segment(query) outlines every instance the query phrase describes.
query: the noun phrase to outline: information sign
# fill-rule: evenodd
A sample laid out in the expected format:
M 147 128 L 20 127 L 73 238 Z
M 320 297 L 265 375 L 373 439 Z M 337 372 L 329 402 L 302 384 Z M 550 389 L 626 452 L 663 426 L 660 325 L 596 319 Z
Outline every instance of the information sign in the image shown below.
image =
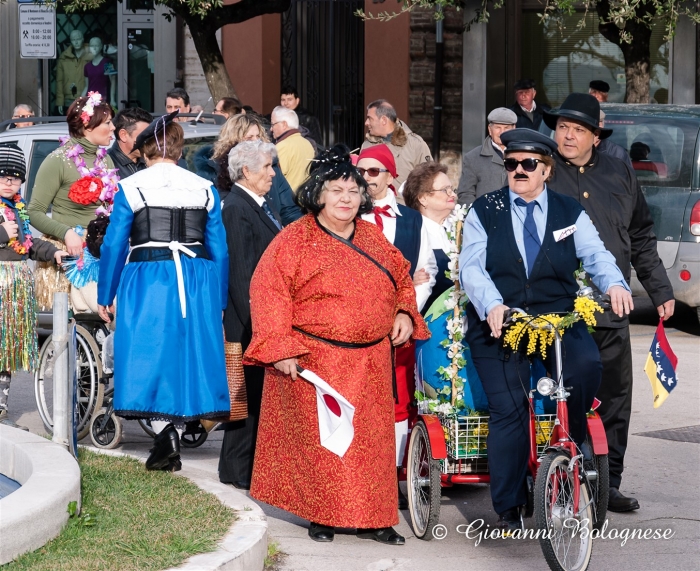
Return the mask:
M 56 59 L 56 13 L 54 7 L 43 4 L 31 4 L 23 3 L 18 5 L 19 11 L 20 54 L 21 58 Z

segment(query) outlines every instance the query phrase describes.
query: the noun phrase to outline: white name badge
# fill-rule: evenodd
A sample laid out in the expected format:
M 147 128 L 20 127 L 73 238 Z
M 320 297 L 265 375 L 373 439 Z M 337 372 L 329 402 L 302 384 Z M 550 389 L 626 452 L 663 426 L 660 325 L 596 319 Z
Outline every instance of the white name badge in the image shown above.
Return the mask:
M 571 225 L 571 226 L 558 230 L 553 231 L 553 235 L 556 242 L 558 242 L 564 239 L 573 234 L 577 229 L 576 225 Z

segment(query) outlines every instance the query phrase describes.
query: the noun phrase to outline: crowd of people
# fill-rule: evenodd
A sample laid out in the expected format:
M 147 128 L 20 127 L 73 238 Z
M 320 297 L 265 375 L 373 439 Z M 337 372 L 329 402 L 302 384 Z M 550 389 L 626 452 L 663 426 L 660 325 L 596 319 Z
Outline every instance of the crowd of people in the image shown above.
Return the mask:
M 184 137 L 180 114 L 194 111 L 184 89 L 167 93 L 165 115 L 155 118 L 141 109 L 124 109 L 115 116 L 107 96 L 91 92 L 75 100 L 66 111 L 70 137 L 40 166 L 29 205 L 23 204 L 19 190 L 27 175 L 22 151 L 14 145 L 0 146 L 0 297 L 3 307 L 0 332 L 0 415 L 6 415 L 11 372 L 36 367 L 35 307 L 50 308 L 54 291 L 70 291 L 74 306 L 85 306 L 110 323 L 115 317 L 114 409 L 123 418 L 149 418 L 156 435 L 146 469 L 177 470 L 181 467 L 179 439 L 185 421 L 219 421 L 225 433 L 219 463 L 219 479 L 310 521 L 309 536 L 315 541 L 332 542 L 336 527 L 356 528 L 358 537 L 400 546 L 405 540 L 393 528 L 407 503 L 398 484 L 415 403 L 416 342 L 431 336 L 423 315 L 456 282 L 468 294 L 466 338 L 488 401 L 491 495 L 501 530 L 519 529 L 526 500 L 528 409 L 521 381 L 529 378 L 530 361 L 525 352 L 502 345 L 505 312 L 514 306 L 536 314 L 571 311 L 578 287 L 574 273 L 581 265 L 598 289 L 612 298 L 592 335 L 581 322 L 564 335 L 571 435 L 586 459 L 593 454 L 586 441 L 585 416 L 597 395 L 610 451 L 610 511 L 638 510 L 639 502 L 620 493 L 630 416 L 632 375 L 628 315 L 633 307 L 629 284 L 632 266 L 665 320 L 674 313 L 673 291 L 658 256 L 649 210 L 625 151 L 605 143 L 610 134 L 599 106 L 608 84 L 592 81 L 590 94 L 572 93 L 556 110 L 535 102 L 535 83 L 520 79 L 513 107 L 490 110 L 484 144 L 465 153 L 458 186 L 386 99 L 367 105 L 367 136 L 356 156 L 342 143 L 324 149 L 318 120 L 301 107 L 297 90 L 285 87 L 268 120 L 231 97 L 218 101 L 214 112 L 226 119 L 216 143 L 198 150 L 194 174 L 181 166 Z M 78 287 L 64 272 L 67 256 L 87 269 L 88 251 L 100 266 L 92 283 Z M 459 203 L 468 206 L 457 269 L 449 257 L 457 246 L 446 230 Z M 323 440 L 325 411 L 342 420 L 343 447 Z M 245 387 L 247 416 L 233 417 L 232 381 Z M 25 260 L 40 261 L 32 277 Z M 32 239 L 29 222 L 44 236 Z

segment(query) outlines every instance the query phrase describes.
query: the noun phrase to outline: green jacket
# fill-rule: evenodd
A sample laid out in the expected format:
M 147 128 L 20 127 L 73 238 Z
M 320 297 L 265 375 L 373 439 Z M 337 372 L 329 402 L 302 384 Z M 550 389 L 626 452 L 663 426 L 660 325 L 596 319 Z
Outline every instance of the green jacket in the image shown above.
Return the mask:
M 93 167 L 98 147 L 84 138 L 77 139 L 71 138 L 67 144 L 57 149 L 46 158 L 38 170 L 28 209 L 31 225 L 45 234 L 63 240 L 67 231 L 79 225 L 86 229 L 88 223 L 95 218 L 95 214 L 98 204 L 83 205 L 73 202 L 68 196 L 70 186 L 81 177 L 72 159 L 65 156 L 67 151 L 78 142 L 86 151 L 81 155 L 89 169 Z M 107 155 L 104 160 L 107 168 L 114 168 L 111 158 Z M 51 207 L 51 217 L 46 215 Z

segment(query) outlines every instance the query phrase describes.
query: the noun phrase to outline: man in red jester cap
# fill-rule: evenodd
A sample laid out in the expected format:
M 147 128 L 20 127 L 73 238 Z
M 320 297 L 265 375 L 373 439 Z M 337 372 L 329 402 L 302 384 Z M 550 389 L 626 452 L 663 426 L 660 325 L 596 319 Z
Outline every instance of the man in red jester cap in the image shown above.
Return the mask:
M 368 191 L 373 200 L 374 208 L 372 212 L 361 216 L 363 220 L 376 224 L 382 231 L 389 242 L 395 246 L 410 263 L 410 274 L 414 279 L 418 310 L 421 311 L 431 293 L 438 270 L 434 254 L 420 213 L 397 202 L 395 189 L 393 183 L 397 176 L 395 160 L 391 150 L 384 144 L 378 144 L 361 150 L 356 167 L 368 183 Z M 408 420 L 415 390 L 414 376 L 415 360 L 415 345 L 410 342 L 396 349 L 395 360 L 395 422 L 397 450 L 397 468 L 401 467 L 406 446 L 408 430 Z M 407 501 L 399 488 L 399 509 L 408 509 Z

